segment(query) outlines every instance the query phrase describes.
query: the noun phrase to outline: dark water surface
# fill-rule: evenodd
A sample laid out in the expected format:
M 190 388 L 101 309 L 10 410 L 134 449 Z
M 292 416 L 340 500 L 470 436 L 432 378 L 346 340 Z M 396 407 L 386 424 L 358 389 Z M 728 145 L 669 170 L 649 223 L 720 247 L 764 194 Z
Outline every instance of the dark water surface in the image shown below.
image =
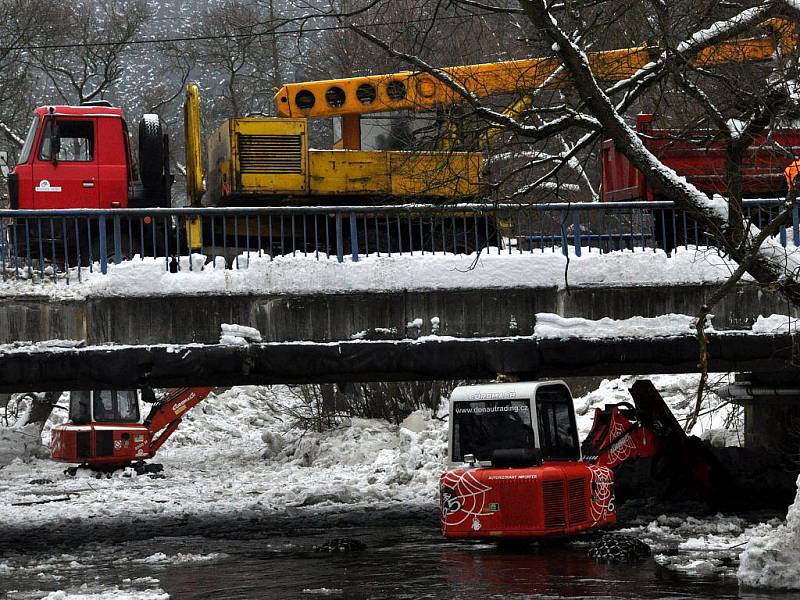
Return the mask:
M 391 520 L 385 526 L 308 528 L 253 536 L 246 539 L 225 539 L 224 532 L 216 532 L 220 537 L 163 537 L 120 543 L 88 543 L 76 548 L 53 548 L 48 552 L 8 554 L 0 559 L 0 595 L 10 598 L 40 598 L 55 589 L 96 598 L 155 598 L 164 593 L 177 599 L 324 598 L 366 599 L 407 598 L 477 599 L 482 598 L 692 598 L 703 599 L 744 598 L 755 600 L 770 598 L 798 598 L 797 594 L 740 591 L 734 577 L 710 578 L 677 574 L 658 566 L 651 558 L 634 566 L 599 564 L 587 558 L 583 546 L 553 544 L 535 545 L 522 549 L 502 550 L 491 544 L 445 542 L 429 524 L 392 526 Z M 357 539 L 368 546 L 364 550 L 341 553 L 317 553 L 312 547 L 337 536 Z

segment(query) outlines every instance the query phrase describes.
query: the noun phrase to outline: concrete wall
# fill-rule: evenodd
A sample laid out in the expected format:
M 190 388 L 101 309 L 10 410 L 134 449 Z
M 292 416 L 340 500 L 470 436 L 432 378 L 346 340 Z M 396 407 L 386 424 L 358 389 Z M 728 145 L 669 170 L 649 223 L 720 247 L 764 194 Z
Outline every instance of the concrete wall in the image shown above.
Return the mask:
M 219 325 L 225 322 L 253 326 L 261 331 L 267 341 L 311 340 L 316 341 L 346 340 L 363 331 L 367 339 L 408 338 L 431 333 L 433 316 L 440 319 L 439 334 L 461 337 L 517 335 L 532 335 L 536 312 L 553 312 L 568 317 L 578 316 L 593 319 L 608 317 L 622 319 L 637 315 L 656 316 L 668 313 L 694 314 L 713 288 L 709 286 L 693 285 L 676 287 L 572 288 L 569 292 L 554 287 L 525 289 L 431 291 L 303 296 L 174 296 L 147 298 L 98 297 L 79 301 L 58 301 L 47 298 L 0 299 L 0 344 L 23 340 L 84 339 L 89 344 L 108 342 L 137 344 L 160 343 L 212 343 L 219 339 Z M 716 330 L 749 328 L 759 314 L 785 313 L 786 307 L 776 295 L 763 294 L 753 287 L 742 287 L 724 299 L 714 310 Z M 422 329 L 405 327 L 416 319 L 423 319 Z

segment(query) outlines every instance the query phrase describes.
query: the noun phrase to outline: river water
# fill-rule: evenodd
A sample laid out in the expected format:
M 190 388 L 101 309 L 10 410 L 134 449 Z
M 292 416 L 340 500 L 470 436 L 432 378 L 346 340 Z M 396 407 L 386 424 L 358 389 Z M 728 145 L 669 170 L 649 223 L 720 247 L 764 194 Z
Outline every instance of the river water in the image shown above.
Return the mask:
M 351 599 L 604 598 L 691 598 L 702 599 L 745 598 L 751 600 L 798 597 L 796 593 L 741 592 L 734 576 L 705 577 L 675 573 L 648 559 L 633 566 L 600 564 L 586 557 L 586 547 L 580 544 L 545 544 L 507 550 L 491 544 L 443 541 L 431 519 L 402 519 L 395 525 L 390 517 L 385 524 L 360 526 L 351 524 L 316 526 L 312 520 L 270 531 L 234 532 L 231 540 L 220 530 L 213 536 L 150 537 L 118 543 L 62 540 L 45 549 L 7 548 L 0 557 L 0 595 L 13 599 L 41 598 L 57 590 L 50 598 L 108 598 L 121 597 L 144 600 L 167 597 L 192 600 L 209 598 L 232 599 L 270 598 L 289 599 L 325 597 Z M 313 547 L 333 538 L 348 538 L 363 542 L 365 549 L 346 552 L 316 552 Z

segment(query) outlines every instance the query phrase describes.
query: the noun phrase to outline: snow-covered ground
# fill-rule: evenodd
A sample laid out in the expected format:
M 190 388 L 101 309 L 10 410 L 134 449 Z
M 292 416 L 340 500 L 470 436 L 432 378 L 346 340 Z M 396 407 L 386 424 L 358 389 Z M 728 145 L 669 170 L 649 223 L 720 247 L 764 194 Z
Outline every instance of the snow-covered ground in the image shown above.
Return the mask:
M 299 395 L 289 387 L 235 387 L 212 396 L 190 413 L 157 458 L 165 465 L 164 479 L 120 473 L 98 480 L 85 473 L 72 478 L 63 474 L 63 466 L 34 455 L 14 458 L 0 472 L 0 525 L 19 528 L 43 527 L 56 530 L 89 520 L 95 526 L 126 522 L 140 524 L 159 519 L 171 520 L 233 516 L 244 520 L 272 514 L 367 510 L 389 507 L 436 511 L 437 481 L 446 459 L 446 400 L 435 415 L 430 410 L 416 411 L 399 426 L 376 420 L 350 419 L 335 429 L 320 433 L 297 428 L 297 416 L 303 409 Z M 786 527 L 775 520 L 757 525 L 736 517 L 720 515 L 700 519 L 684 515 L 671 515 L 633 523 L 630 530 L 652 544 L 658 563 L 680 572 L 734 577 L 739 555 L 749 541 L 739 573 L 743 583 L 779 585 L 782 580 L 798 583 L 794 573 L 800 514 L 795 506 Z M 739 410 L 720 401 L 720 410 L 702 416 L 693 432 L 718 444 L 737 444 L 741 422 Z M 594 407 L 629 399 L 627 389 L 633 377 L 603 381 L 599 388 L 575 400 L 581 437 L 590 429 Z M 693 407 L 697 375 L 650 377 L 681 422 Z M 50 566 L 30 563 L 22 556 L 0 558 L 0 575 L 28 568 L 37 571 L 52 590 L 59 569 L 72 562 L 58 554 Z M 136 598 L 163 598 L 164 592 L 144 581 L 127 582 L 122 590 Z M 214 560 L 204 555 L 186 551 L 168 556 L 155 553 L 145 556 L 149 561 Z M 47 442 L 51 425 L 64 417 L 59 410 L 42 435 Z M 93 587 L 66 592 L 92 598 Z M 74 597 L 55 594 L 52 598 Z
M 120 519 L 214 514 L 218 515 L 257 516 L 263 512 L 315 505 L 369 503 L 420 504 L 434 502 L 437 478 L 446 452 L 445 429 L 430 413 L 416 413 L 406 422 L 411 429 L 374 420 L 354 419 L 329 432 L 318 433 L 294 427 L 292 412 L 300 401 L 286 388 L 237 387 L 210 397 L 188 414 L 180 428 L 157 457 L 165 468 L 165 479 L 153 479 L 119 472 L 109 479 L 93 479 L 87 472 L 71 478 L 62 474 L 64 466 L 40 459 L 14 460 L 3 469 L 0 484 L 0 522 L 38 525 L 66 523 L 76 519 L 92 518 L 98 523 Z M 19 506 L 23 503 L 66 497 L 70 500 Z M 31 480 L 50 480 L 54 483 L 28 484 Z
M 137 259 L 110 266 L 106 275 L 83 268 L 81 283 L 72 273 L 69 286 L 63 279 L 38 282 L 11 279 L 0 284 L 0 296 L 43 295 L 60 298 L 84 298 L 92 296 L 126 296 L 273 293 L 292 294 L 381 291 L 426 290 L 458 288 L 563 287 L 567 280 L 572 286 L 674 284 L 723 282 L 732 271 L 731 266 L 711 249 L 690 247 L 676 250 L 670 258 L 661 250 L 620 251 L 604 254 L 584 250 L 580 258 L 571 250 L 567 277 L 567 260 L 560 251 L 497 254 L 496 249 L 484 253 L 479 257 L 437 253 L 363 257 L 356 263 L 349 257 L 342 263 L 322 255 L 318 261 L 313 254 L 279 257 L 271 261 L 268 256 L 242 255 L 232 269 L 225 270 L 221 260 L 205 265 L 206 257 L 193 254 L 193 270 L 189 270 L 189 257 L 182 258 L 182 271 L 170 274 L 163 259 Z

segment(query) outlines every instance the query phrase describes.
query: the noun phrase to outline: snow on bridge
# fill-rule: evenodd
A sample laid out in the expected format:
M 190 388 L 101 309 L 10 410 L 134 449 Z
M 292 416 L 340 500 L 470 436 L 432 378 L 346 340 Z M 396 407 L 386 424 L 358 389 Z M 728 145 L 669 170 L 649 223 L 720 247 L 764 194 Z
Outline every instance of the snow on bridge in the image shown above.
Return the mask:
M 368 257 L 356 262 L 316 261 L 312 255 L 276 258 L 241 255 L 237 269 L 216 268 L 197 256 L 191 272 L 186 258 L 183 271 L 170 274 L 163 260 L 136 260 L 110 266 L 108 274 L 90 273 L 79 283 L 8 281 L 0 284 L 0 343 L 57 339 L 83 340 L 87 344 L 216 343 L 221 323 L 234 323 L 257 328 L 267 341 L 302 341 L 335 342 L 356 339 L 412 339 L 432 333 L 457 337 L 502 337 L 534 334 L 535 313 L 555 313 L 565 317 L 626 319 L 635 316 L 652 317 L 672 313 L 694 314 L 712 289 L 727 278 L 732 268 L 711 251 L 696 248 L 676 251 L 672 257 L 651 249 L 600 254 L 596 251 L 567 259 L 561 252 L 505 253 L 478 256 L 430 255 Z M 778 297 L 744 284 L 715 307 L 714 326 L 721 330 L 747 328 L 760 316 L 785 311 Z
M 493 289 L 580 286 L 678 285 L 723 282 L 735 267 L 707 248 L 676 249 L 672 256 L 651 248 L 605 253 L 584 251 L 578 258 L 571 251 L 569 259 L 555 248 L 522 253 L 491 250 L 479 256 L 423 253 L 363 257 L 358 261 L 317 260 L 312 253 L 275 257 L 242 254 L 227 270 L 222 260 L 207 264 L 205 255 L 193 255 L 191 269 L 188 256 L 181 258 L 181 271 L 171 274 L 167 259 L 143 258 L 109 265 L 107 275 L 84 268 L 80 283 L 74 276 L 68 285 L 64 279 L 39 281 L 13 279 L 0 283 L 0 298 L 42 297 L 65 300 L 99 297 L 144 297 L 172 295 L 323 294 L 362 292 L 401 292 L 411 290 Z

